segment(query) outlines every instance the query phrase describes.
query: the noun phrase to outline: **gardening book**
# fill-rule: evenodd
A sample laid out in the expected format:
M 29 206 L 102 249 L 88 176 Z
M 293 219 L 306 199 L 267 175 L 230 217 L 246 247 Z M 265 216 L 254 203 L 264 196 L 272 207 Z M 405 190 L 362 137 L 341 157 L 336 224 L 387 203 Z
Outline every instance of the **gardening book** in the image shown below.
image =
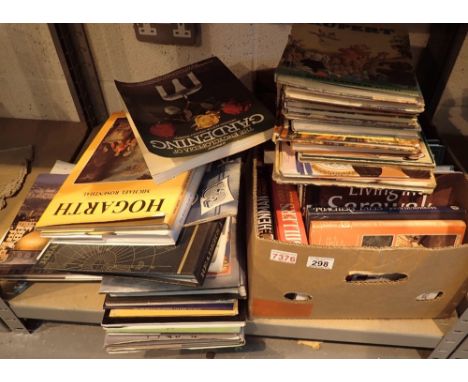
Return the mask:
M 171 178 L 182 172 L 251 148 L 270 139 L 275 118 L 251 93 L 231 71 L 215 56 L 169 73 L 143 82 L 129 83 L 115 81 L 118 90 L 127 107 L 129 113 L 128 118 L 138 141 L 152 177 L 157 182 L 162 182 Z

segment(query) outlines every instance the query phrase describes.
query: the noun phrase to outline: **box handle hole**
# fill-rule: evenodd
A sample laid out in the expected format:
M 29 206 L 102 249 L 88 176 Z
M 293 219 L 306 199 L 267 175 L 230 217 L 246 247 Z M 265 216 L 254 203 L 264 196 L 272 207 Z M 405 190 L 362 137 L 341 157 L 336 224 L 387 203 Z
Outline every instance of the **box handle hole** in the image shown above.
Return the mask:
M 295 301 L 308 301 L 312 299 L 312 296 L 308 294 L 305 293 L 289 292 L 283 295 L 287 299 Z
M 431 301 L 439 298 L 443 296 L 443 292 L 441 291 L 435 291 L 433 292 L 429 292 L 423 293 L 417 296 L 416 299 L 418 301 Z
M 407 275 L 400 273 L 393 273 L 375 274 L 360 272 L 354 272 L 349 274 L 345 277 L 346 282 L 372 283 L 385 282 L 398 282 L 407 279 Z

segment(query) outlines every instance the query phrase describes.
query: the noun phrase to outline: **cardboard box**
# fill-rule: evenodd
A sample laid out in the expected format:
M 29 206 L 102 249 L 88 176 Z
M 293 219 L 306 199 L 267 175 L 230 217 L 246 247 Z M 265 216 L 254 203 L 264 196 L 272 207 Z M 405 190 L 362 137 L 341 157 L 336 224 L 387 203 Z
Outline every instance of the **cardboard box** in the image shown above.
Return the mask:
M 247 186 L 251 192 L 247 193 L 247 218 L 249 313 L 251 318 L 307 318 L 354 319 L 371 318 L 375 319 L 406 318 L 441 318 L 450 316 L 468 289 L 468 244 L 457 247 L 434 249 L 406 248 L 336 248 L 286 243 L 257 237 L 257 219 L 255 206 L 257 181 L 254 162 L 250 168 L 252 175 L 247 177 Z M 393 274 L 396 281 L 346 281 L 354 273 L 365 274 Z M 468 210 L 468 177 L 462 175 L 456 192 L 457 203 Z

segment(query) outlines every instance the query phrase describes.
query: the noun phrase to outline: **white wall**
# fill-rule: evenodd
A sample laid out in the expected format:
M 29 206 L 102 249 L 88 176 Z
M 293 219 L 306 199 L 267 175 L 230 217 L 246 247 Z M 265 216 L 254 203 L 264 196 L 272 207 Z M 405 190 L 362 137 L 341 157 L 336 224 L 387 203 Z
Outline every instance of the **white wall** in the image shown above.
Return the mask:
M 80 121 L 75 107 L 61 66 L 47 24 L 0 24 L 0 117 L 68 121 Z

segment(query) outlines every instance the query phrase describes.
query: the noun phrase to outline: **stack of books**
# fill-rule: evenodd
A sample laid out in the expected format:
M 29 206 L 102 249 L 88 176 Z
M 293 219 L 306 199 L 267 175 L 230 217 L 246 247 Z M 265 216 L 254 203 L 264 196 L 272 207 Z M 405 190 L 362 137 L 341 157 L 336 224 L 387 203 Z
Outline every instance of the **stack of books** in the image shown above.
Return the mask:
M 377 189 L 369 187 L 353 187 L 279 184 L 271 179 L 271 167 L 256 159 L 257 182 L 256 187 L 257 203 L 256 207 L 257 235 L 261 238 L 299 244 L 307 244 L 328 247 L 362 247 L 385 248 L 391 247 L 410 248 L 435 248 L 459 246 L 463 244 L 466 230 L 466 211 L 458 204 L 455 196 L 457 186 L 464 182 L 464 174 L 455 170 L 436 174 L 436 187 L 433 193 L 428 195 L 417 191 L 406 191 L 394 189 Z M 271 256 L 280 256 L 282 262 L 287 254 L 281 253 Z
M 152 349 L 192 349 L 241 346 L 244 342 L 245 309 L 244 302 L 246 296 L 244 267 L 245 247 L 237 238 L 237 220 L 243 158 L 239 153 L 272 138 L 274 117 L 244 86 L 219 59 L 213 57 L 160 77 L 139 83 L 115 82 L 129 113 L 113 113 L 99 131 L 69 174 L 53 181 L 54 186 L 42 192 L 40 208 L 23 209 L 1 249 L 0 277 L 19 279 L 62 279 L 103 280 L 102 292 L 107 294 L 103 324 L 108 333 L 105 346 L 109 352 L 122 352 Z M 34 239 L 38 240 L 33 252 L 20 252 L 28 241 L 30 248 Z M 18 229 L 26 236 L 19 241 Z M 44 175 L 47 180 L 53 175 Z
M 104 276 L 101 285 L 101 293 L 106 293 L 105 312 L 102 325 L 106 333 L 104 348 L 110 353 L 132 352 L 149 349 L 200 349 L 241 346 L 245 343 L 244 330 L 246 315 L 244 303 L 247 296 L 242 252 L 243 248 L 239 245 L 235 218 L 229 218 L 230 229 L 225 250 L 217 252 L 211 263 L 204 284 L 194 288 L 181 285 L 160 284 L 151 280 L 117 276 Z
M 424 101 L 414 75 L 408 34 L 400 30 L 383 27 L 362 26 L 338 24 L 312 25 L 299 24 L 293 25 L 289 40 L 275 74 L 278 91 L 278 109 L 282 118 L 275 131 L 276 150 L 273 177 L 280 183 L 306 183 L 320 185 L 359 186 L 413 190 L 429 193 L 435 188 L 434 170 L 435 165 L 430 151 L 421 133 L 417 118 L 424 109 Z

